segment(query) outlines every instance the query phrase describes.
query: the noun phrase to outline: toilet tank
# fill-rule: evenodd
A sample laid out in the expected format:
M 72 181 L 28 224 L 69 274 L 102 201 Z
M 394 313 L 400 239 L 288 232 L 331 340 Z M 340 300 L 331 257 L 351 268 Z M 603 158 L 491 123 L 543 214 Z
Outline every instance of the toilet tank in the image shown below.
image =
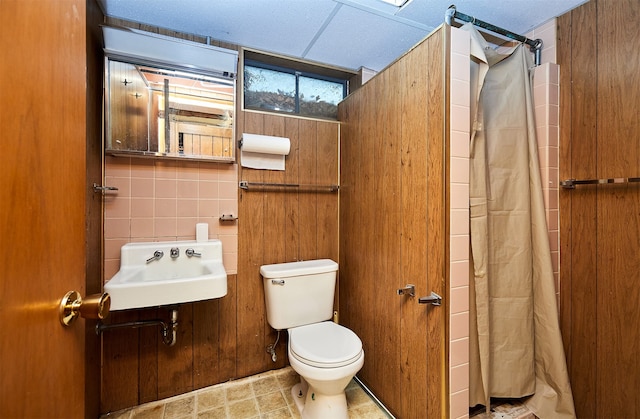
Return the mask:
M 261 266 L 260 270 L 263 280 L 268 323 L 276 330 L 280 330 L 320 322 L 333 318 L 333 305 L 338 264 L 331 259 L 321 259 L 296 262 L 266 265 Z

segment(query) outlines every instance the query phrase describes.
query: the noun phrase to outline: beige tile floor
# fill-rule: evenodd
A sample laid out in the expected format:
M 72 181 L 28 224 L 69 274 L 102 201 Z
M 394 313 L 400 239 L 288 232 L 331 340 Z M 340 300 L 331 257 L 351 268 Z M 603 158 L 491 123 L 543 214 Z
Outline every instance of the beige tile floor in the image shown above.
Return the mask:
M 241 419 L 258 418 L 262 419 L 301 418 L 290 393 L 291 387 L 300 381 L 298 375 L 289 367 L 281 369 L 267 372 L 242 379 L 220 384 L 170 398 L 103 415 L 101 419 L 137 419 L 192 418 Z M 348 408 L 350 418 L 385 419 L 389 417 L 378 405 L 353 379 L 346 390 Z

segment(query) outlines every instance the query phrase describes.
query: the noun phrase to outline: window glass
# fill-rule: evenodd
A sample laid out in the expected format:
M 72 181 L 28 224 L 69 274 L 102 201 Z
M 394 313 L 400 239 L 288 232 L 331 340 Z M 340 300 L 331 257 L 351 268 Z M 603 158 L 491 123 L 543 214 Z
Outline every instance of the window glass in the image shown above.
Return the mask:
M 244 108 L 251 109 L 292 113 L 313 117 L 337 119 L 337 104 L 345 98 L 347 87 L 347 80 L 307 71 L 299 71 L 294 67 L 288 67 L 249 60 L 245 60 L 244 71 Z
M 301 76 L 299 78 L 299 98 L 300 114 L 312 116 L 328 117 L 337 118 L 337 105 L 344 97 L 344 84 L 336 82 Z
M 249 66 L 245 66 L 244 75 L 244 93 L 245 107 L 250 108 L 296 113 L 296 75 L 274 70 Z

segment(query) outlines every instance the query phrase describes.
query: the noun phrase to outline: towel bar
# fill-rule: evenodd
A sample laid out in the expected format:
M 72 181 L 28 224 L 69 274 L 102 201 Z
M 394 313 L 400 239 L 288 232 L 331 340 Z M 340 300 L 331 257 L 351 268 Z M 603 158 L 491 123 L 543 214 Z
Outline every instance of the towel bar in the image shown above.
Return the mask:
M 331 192 L 337 192 L 339 189 L 339 185 L 323 185 L 305 184 L 283 183 L 260 183 L 256 182 L 240 181 L 239 184 L 239 188 L 246 190 L 250 190 L 251 187 L 265 188 L 288 188 L 311 189 L 315 190 L 318 189 L 327 189 Z
M 613 178 L 593 179 L 581 180 L 571 179 L 567 179 L 559 182 L 561 186 L 566 189 L 575 189 L 575 185 L 606 184 L 615 184 L 632 183 L 636 183 L 640 182 L 640 177 L 631 177 L 629 178 Z

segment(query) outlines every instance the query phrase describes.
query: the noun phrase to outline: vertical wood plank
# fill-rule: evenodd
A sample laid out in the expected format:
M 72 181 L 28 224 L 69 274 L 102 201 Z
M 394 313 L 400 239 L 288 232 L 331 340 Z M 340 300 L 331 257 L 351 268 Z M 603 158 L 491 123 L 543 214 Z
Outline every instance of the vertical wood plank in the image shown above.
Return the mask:
M 341 124 L 340 154 L 341 158 L 340 201 L 340 227 L 339 242 L 340 254 L 339 291 L 341 296 L 358 295 L 356 287 L 358 283 L 352 278 L 356 278 L 356 267 L 353 261 L 357 261 L 359 255 L 353 254 L 358 250 L 353 244 L 359 224 L 359 217 L 357 203 L 358 189 L 356 183 L 356 178 L 359 171 L 359 162 L 356 158 L 359 154 L 360 144 L 359 125 L 362 94 L 354 94 L 346 98 L 338 107 Z M 346 298 L 341 298 L 339 308 L 340 322 L 351 327 L 358 323 L 352 315 L 353 301 Z
M 374 257 L 376 244 L 372 239 L 375 228 L 374 186 L 373 181 L 375 174 L 372 142 L 376 137 L 377 124 L 375 118 L 375 107 L 365 105 L 373 103 L 378 99 L 375 95 L 376 85 L 380 83 L 379 77 L 374 77 L 360 91 L 362 96 L 360 119 L 356 122 L 359 126 L 358 150 L 354 150 L 356 154 L 358 170 L 354 180 L 353 206 L 358 216 L 354 224 L 355 228 L 353 240 L 347 248 L 352 247 L 352 253 L 347 261 L 355 267 L 350 280 L 355 282 L 351 292 L 359 297 L 350 301 L 350 315 L 353 321 L 349 326 L 361 338 L 367 359 L 359 376 L 375 393 L 380 391 L 376 389 L 376 383 L 380 385 L 375 378 L 376 346 L 374 324 L 375 312 L 373 283 L 384 274 L 374 269 Z
M 384 272 L 385 280 L 379 282 L 375 296 L 378 309 L 375 319 L 375 328 L 376 340 L 379 344 L 380 356 L 375 366 L 378 378 L 386 383 L 385 390 L 388 394 L 387 399 L 401 399 L 401 375 L 398 369 L 400 362 L 400 352 L 397 345 L 401 340 L 401 303 L 408 298 L 397 295 L 397 289 L 403 287 L 410 280 L 400 271 L 401 257 L 402 223 L 400 193 L 400 147 L 402 140 L 400 119 L 395 112 L 401 108 L 400 91 L 397 87 L 400 64 L 396 64 L 387 70 L 381 77 L 379 96 L 383 99 L 377 117 L 382 125 L 378 141 L 374 148 L 376 167 L 375 205 L 378 228 L 375 240 L 377 253 L 374 265 L 379 272 Z
M 335 261 L 339 260 L 338 248 L 334 232 L 338 231 L 338 194 L 333 192 L 318 192 L 316 196 L 317 202 L 317 243 L 318 249 L 317 258 L 328 258 Z M 317 183 L 323 185 L 338 184 L 338 142 L 338 124 L 327 122 L 318 122 L 317 127 L 317 154 L 316 158 L 317 172 Z
M 180 305 L 178 311 L 178 321 L 179 323 L 175 345 L 170 347 L 166 345 L 159 339 L 158 348 L 158 398 L 165 398 L 188 392 L 193 390 L 193 303 Z M 170 310 L 168 309 L 159 309 L 160 318 L 170 319 Z
M 597 271 L 597 377 L 598 383 L 596 417 L 637 417 L 640 413 L 637 391 L 640 387 L 640 363 L 637 351 L 640 346 L 640 312 L 637 307 L 640 302 L 640 216 L 640 192 L 636 185 L 608 185 L 597 188 Z M 638 63 L 640 63 L 640 54 L 637 47 L 640 43 L 640 31 L 630 31 L 618 22 L 640 22 L 640 4 L 636 1 L 598 0 L 597 5 L 597 158 L 598 178 L 638 176 L 640 165 L 640 120 L 637 114 L 640 103 Z M 612 366 L 617 366 L 625 371 L 623 378 Z
M 262 246 L 264 249 L 264 263 L 268 264 L 284 262 L 285 256 L 285 242 L 282 238 L 285 227 L 286 216 L 285 213 L 285 197 L 288 191 L 270 191 L 263 194 L 264 201 L 263 205 L 264 229 L 264 233 Z M 263 131 L 265 135 L 283 137 L 285 132 L 285 125 L 283 116 L 273 115 L 265 115 Z M 285 179 L 285 171 L 265 170 L 265 182 L 270 183 L 284 183 Z M 285 168 L 289 162 L 285 161 Z
M 150 326 L 138 329 L 139 358 L 138 373 L 138 403 L 143 403 L 158 400 L 158 345 L 161 334 L 159 326 Z M 158 319 L 158 309 L 145 309 L 139 311 L 139 320 Z M 125 375 L 130 372 L 124 371 Z
M 572 104 L 571 71 L 571 12 L 559 17 L 557 21 L 557 63 L 560 67 L 559 80 L 560 107 L 559 132 L 559 179 L 568 179 L 572 177 L 571 170 Z M 572 210 L 572 202 L 571 195 L 560 189 L 559 198 L 559 213 L 560 257 L 560 319 L 563 344 L 567 360 L 567 368 L 571 372 L 572 356 L 571 344 L 572 340 L 571 332 L 572 328 L 572 300 L 571 296 L 572 284 L 572 260 L 573 256 L 571 252 Z
M 596 242 L 593 233 L 596 229 L 596 194 L 594 189 L 576 189 L 577 194 L 571 194 L 571 231 L 561 230 L 562 237 L 569 232 L 571 265 L 571 330 L 570 377 L 573 389 L 576 412 L 580 417 L 592 417 L 596 415 L 596 400 L 597 378 L 595 366 L 597 331 L 595 334 L 592 322 L 588 320 L 596 317 Z M 571 177 L 580 178 L 589 178 L 597 176 L 596 157 L 597 148 L 595 127 L 596 117 L 596 85 L 592 82 L 596 77 L 595 46 L 596 34 L 596 5 L 592 1 L 571 13 L 571 27 L 560 29 L 569 32 L 568 36 L 571 42 L 570 57 L 571 65 L 561 66 L 561 72 L 570 71 L 571 85 L 571 138 L 581 138 L 580 144 L 567 144 L 569 150 Z
M 221 341 L 219 307 L 222 299 L 216 299 L 196 302 L 192 304 L 193 308 L 193 388 L 197 389 L 218 383 L 224 379 L 221 374 L 219 365 L 220 361 L 219 345 Z
M 402 128 L 401 173 L 402 231 L 403 239 L 401 244 L 402 264 L 402 272 L 405 277 L 416 285 L 419 295 L 427 294 L 427 257 L 429 253 L 427 222 L 427 138 L 428 101 L 424 99 L 429 89 L 428 80 L 428 45 L 422 44 L 405 58 L 400 78 L 403 82 L 401 88 L 404 94 L 401 114 Z M 401 312 L 401 326 L 402 334 L 400 350 L 402 375 L 401 387 L 403 396 L 401 399 L 400 412 L 407 417 L 419 417 L 427 412 L 427 364 L 427 309 L 417 305 L 415 300 L 405 299 L 402 303 Z
M 246 376 L 262 371 L 265 353 L 265 338 L 264 334 L 266 319 L 262 281 L 259 270 L 264 260 L 263 238 L 265 229 L 264 210 L 264 198 L 265 192 L 240 190 L 239 199 L 238 242 L 239 249 L 238 260 L 238 277 L 237 290 L 238 302 L 237 323 L 238 327 L 237 336 L 237 354 L 244 354 L 237 359 L 237 372 L 240 377 Z M 264 119 L 262 114 L 248 112 L 244 112 L 244 132 L 251 133 L 264 133 Z M 240 167 L 241 180 L 264 182 L 264 171 L 248 169 Z
M 138 404 L 138 373 L 139 369 L 138 348 L 138 329 L 119 329 L 102 332 L 103 344 L 103 362 L 102 381 L 103 387 L 100 411 L 105 412 L 113 411 Z M 138 320 L 138 314 L 135 310 L 130 312 L 112 312 L 109 317 L 109 323 L 119 323 Z
M 295 192 L 285 190 L 271 189 L 263 194 L 264 202 L 263 206 L 264 234 L 261 245 L 263 249 L 263 264 L 269 264 L 285 262 L 286 254 L 286 204 L 288 195 Z M 275 364 L 266 350 L 267 345 L 272 344 L 276 341 L 277 332 L 268 324 L 265 317 L 263 334 L 265 338 L 261 361 L 261 370 L 267 370 L 274 367 L 284 367 L 286 359 L 286 346 L 281 344 L 276 347 L 277 360 Z M 264 134 L 281 137 L 285 135 L 285 120 L 283 116 L 277 115 L 264 115 Z M 279 171 L 267 170 L 265 174 L 265 183 L 284 183 L 286 178 L 286 172 L 291 161 L 288 155 L 285 160 L 285 171 Z M 261 279 L 255 286 L 263 290 L 263 283 Z M 260 302 L 264 307 L 264 292 Z
M 219 318 L 219 334 L 220 340 L 218 344 L 218 350 L 219 382 L 226 381 L 237 377 L 236 365 L 237 355 L 237 339 L 236 335 L 237 329 L 237 278 L 237 274 L 228 275 L 227 282 L 227 295 L 220 300 L 217 314 Z
M 427 217 L 428 221 L 427 266 L 427 293 L 433 291 L 441 295 L 447 295 L 446 270 L 448 268 L 449 248 L 447 237 L 448 233 L 448 212 L 445 206 L 445 185 L 449 183 L 448 170 L 445 175 L 445 159 L 449 149 L 448 136 L 445 136 L 445 106 L 448 110 L 449 96 L 445 97 L 445 81 L 449 74 L 443 74 L 445 63 L 444 31 L 442 30 L 429 37 L 428 64 L 428 80 L 427 131 L 428 139 L 427 162 Z M 447 374 L 445 351 L 446 309 L 449 303 L 445 303 L 444 310 L 430 310 L 427 314 L 427 371 L 442 371 L 442 374 L 428 374 L 429 385 L 427 387 L 427 416 L 434 417 L 443 413 L 445 408 L 442 403 Z
M 300 257 L 302 260 L 317 259 L 317 203 L 316 192 L 299 192 L 299 197 L 300 211 L 299 215 L 300 229 Z M 307 120 L 300 120 L 299 125 L 299 180 L 301 184 L 316 184 L 317 178 L 317 121 Z
M 285 201 L 286 221 L 284 234 L 285 250 L 285 262 L 291 262 L 300 260 L 300 238 L 299 231 L 300 227 L 299 220 L 299 194 L 297 193 L 289 193 L 285 195 Z M 287 158 L 287 164 L 285 178 L 285 183 L 299 183 L 299 150 L 300 146 L 299 133 L 299 119 L 287 118 L 285 121 L 285 136 L 291 140 L 291 148 L 289 156 Z

